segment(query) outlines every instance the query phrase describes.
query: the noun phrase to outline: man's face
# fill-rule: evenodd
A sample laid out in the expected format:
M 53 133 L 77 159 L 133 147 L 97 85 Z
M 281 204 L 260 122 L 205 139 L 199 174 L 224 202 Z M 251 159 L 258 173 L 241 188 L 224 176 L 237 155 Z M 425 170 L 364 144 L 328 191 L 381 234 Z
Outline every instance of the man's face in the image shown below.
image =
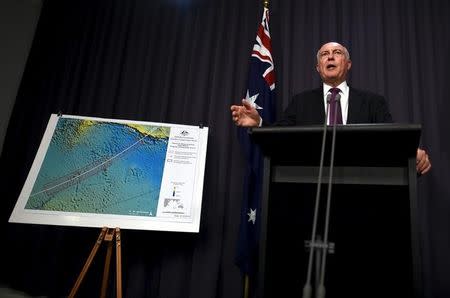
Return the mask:
M 322 46 L 318 53 L 318 62 L 316 68 L 320 75 L 324 83 L 328 84 L 332 86 L 337 86 L 341 83 L 346 80 L 347 74 L 351 67 L 351 62 L 346 56 L 346 51 L 344 47 L 338 43 L 331 42 L 333 43 L 328 43 Z

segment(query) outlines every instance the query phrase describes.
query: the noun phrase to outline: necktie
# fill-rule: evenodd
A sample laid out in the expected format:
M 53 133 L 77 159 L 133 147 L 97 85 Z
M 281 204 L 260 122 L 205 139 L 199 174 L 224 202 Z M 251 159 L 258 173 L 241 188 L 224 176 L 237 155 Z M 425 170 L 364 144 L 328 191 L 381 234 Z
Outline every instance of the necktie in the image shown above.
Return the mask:
M 329 91 L 331 92 L 329 114 L 330 115 L 329 120 L 330 125 L 338 124 L 342 124 L 343 123 L 341 110 L 340 101 L 336 101 L 336 95 L 339 94 L 340 90 L 339 88 L 331 88 Z M 335 110 L 336 112 L 336 121 L 334 124 L 335 114 Z

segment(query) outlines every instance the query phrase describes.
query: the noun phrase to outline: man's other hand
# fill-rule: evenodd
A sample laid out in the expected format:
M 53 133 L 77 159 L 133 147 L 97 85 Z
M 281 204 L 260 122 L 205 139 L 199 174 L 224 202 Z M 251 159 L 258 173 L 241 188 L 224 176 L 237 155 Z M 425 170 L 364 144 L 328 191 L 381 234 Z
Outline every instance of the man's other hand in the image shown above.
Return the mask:
M 418 173 L 423 175 L 424 174 L 428 172 L 431 168 L 431 163 L 428 155 L 425 150 L 421 149 L 417 149 L 416 162 L 416 169 Z

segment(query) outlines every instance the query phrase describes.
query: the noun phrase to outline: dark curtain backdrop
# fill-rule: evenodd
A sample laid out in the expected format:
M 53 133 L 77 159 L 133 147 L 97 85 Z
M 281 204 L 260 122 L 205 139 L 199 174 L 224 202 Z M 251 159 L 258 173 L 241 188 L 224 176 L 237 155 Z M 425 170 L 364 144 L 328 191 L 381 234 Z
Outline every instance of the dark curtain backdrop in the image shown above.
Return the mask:
M 55 113 L 196 125 L 202 123 L 210 128 L 200 234 L 123 230 L 122 234 L 124 296 L 129 297 L 201 297 L 242 297 L 242 275 L 233 263 L 239 222 L 244 162 L 228 107 L 244 97 L 249 57 L 262 11 L 262 0 L 134 0 L 74 1 L 44 0 L 40 19 L 9 126 L 1 159 L 1 181 L 3 252 L 1 282 L 34 295 L 60 297 L 68 294 L 99 233 L 99 229 L 17 224 L 6 223 L 31 166 L 50 114 Z M 353 62 L 349 84 L 386 95 L 396 121 L 423 124 L 422 145 L 430 153 L 433 166 L 431 173 L 419 179 L 422 253 L 424 267 L 425 297 L 450 297 L 450 192 L 449 127 L 447 114 L 450 110 L 448 84 L 450 64 L 450 1 L 353 0 L 341 1 L 272 0 L 270 22 L 277 79 L 278 115 L 295 92 L 319 86 L 320 81 L 315 69 L 315 53 L 322 43 L 333 40 L 347 45 Z M 80 289 L 81 298 L 96 296 L 100 287 L 103 255 L 99 252 Z M 114 295 L 114 284 L 110 283 L 109 294 Z

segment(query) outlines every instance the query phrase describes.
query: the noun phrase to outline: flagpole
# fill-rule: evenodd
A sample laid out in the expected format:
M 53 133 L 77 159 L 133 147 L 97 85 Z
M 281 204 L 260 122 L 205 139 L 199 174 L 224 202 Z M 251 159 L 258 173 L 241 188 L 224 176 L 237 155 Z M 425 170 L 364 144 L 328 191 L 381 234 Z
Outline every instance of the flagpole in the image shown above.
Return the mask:
M 247 274 L 245 274 L 244 285 L 244 298 L 248 298 L 249 296 L 249 275 Z

